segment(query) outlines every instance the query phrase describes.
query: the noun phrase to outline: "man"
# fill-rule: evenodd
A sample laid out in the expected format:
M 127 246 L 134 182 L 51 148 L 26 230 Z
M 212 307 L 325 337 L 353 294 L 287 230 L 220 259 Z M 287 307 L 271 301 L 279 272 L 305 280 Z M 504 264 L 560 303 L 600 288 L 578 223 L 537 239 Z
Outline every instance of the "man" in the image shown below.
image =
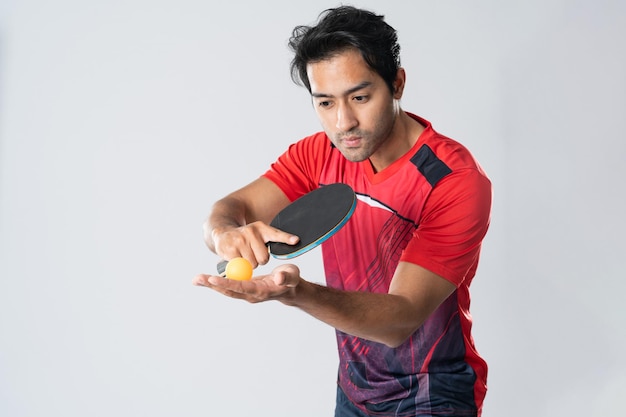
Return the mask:
M 436 132 L 429 122 L 400 108 L 406 76 L 400 63 L 396 32 L 378 15 L 348 6 L 324 11 L 315 27 L 296 26 L 289 44 L 295 54 L 291 67 L 293 78 L 307 87 L 324 130 L 292 145 L 263 176 L 215 203 L 205 225 L 205 239 L 209 248 L 225 259 L 243 256 L 255 266 L 268 262 L 267 241 L 295 243 L 298 238 L 268 225 L 274 215 L 292 201 L 317 187 L 336 182 L 348 183 L 360 197 L 354 214 L 345 227 L 322 246 L 327 287 L 303 279 L 296 265 L 281 265 L 268 274 L 243 283 L 209 275 L 198 275 L 193 282 L 232 297 L 255 303 L 274 299 L 304 311 L 335 328 L 340 356 L 336 416 L 480 416 L 486 389 L 487 365 L 476 351 L 471 334 L 469 287 L 476 271 L 481 244 L 489 225 L 492 185 L 476 161 L 462 145 Z

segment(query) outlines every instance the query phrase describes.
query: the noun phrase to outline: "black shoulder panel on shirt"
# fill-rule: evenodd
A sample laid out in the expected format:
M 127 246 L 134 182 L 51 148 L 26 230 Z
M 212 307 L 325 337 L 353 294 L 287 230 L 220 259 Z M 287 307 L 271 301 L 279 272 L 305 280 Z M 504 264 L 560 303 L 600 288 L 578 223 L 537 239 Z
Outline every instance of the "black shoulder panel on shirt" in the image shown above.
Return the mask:
M 429 146 L 423 145 L 411 159 L 411 161 L 433 187 L 444 177 L 453 171 L 442 161 L 438 158 Z

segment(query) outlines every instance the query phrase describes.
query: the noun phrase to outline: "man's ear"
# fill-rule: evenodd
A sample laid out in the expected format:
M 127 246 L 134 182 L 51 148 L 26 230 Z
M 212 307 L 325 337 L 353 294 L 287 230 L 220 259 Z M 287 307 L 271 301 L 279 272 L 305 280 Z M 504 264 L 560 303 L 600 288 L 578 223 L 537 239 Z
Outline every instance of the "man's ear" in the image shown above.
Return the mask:
M 394 88 L 393 97 L 398 100 L 402 97 L 405 85 L 406 79 L 406 74 L 404 69 L 403 68 L 399 68 L 397 72 L 396 77 L 393 84 Z

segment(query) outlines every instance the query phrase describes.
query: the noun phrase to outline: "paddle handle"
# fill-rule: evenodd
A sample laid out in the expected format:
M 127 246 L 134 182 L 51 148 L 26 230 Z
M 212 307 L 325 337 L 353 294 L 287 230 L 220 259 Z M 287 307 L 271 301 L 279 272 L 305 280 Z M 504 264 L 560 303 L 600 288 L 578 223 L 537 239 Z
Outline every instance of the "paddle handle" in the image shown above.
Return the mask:
M 228 261 L 224 260 L 222 261 L 220 261 L 217 265 L 217 269 L 218 275 L 222 276 L 223 278 L 225 275 L 226 267 L 228 263 Z

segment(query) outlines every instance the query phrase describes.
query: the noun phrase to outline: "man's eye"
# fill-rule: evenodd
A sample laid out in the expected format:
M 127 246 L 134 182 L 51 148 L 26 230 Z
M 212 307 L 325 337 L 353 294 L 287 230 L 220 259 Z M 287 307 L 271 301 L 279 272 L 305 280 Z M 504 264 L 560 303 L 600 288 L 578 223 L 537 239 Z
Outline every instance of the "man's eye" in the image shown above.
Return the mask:
M 321 107 L 326 107 L 330 106 L 330 102 L 328 101 L 322 101 L 317 104 Z
M 363 102 L 367 101 L 368 96 L 362 95 L 364 96 L 356 96 L 355 95 L 354 100 L 358 102 Z

